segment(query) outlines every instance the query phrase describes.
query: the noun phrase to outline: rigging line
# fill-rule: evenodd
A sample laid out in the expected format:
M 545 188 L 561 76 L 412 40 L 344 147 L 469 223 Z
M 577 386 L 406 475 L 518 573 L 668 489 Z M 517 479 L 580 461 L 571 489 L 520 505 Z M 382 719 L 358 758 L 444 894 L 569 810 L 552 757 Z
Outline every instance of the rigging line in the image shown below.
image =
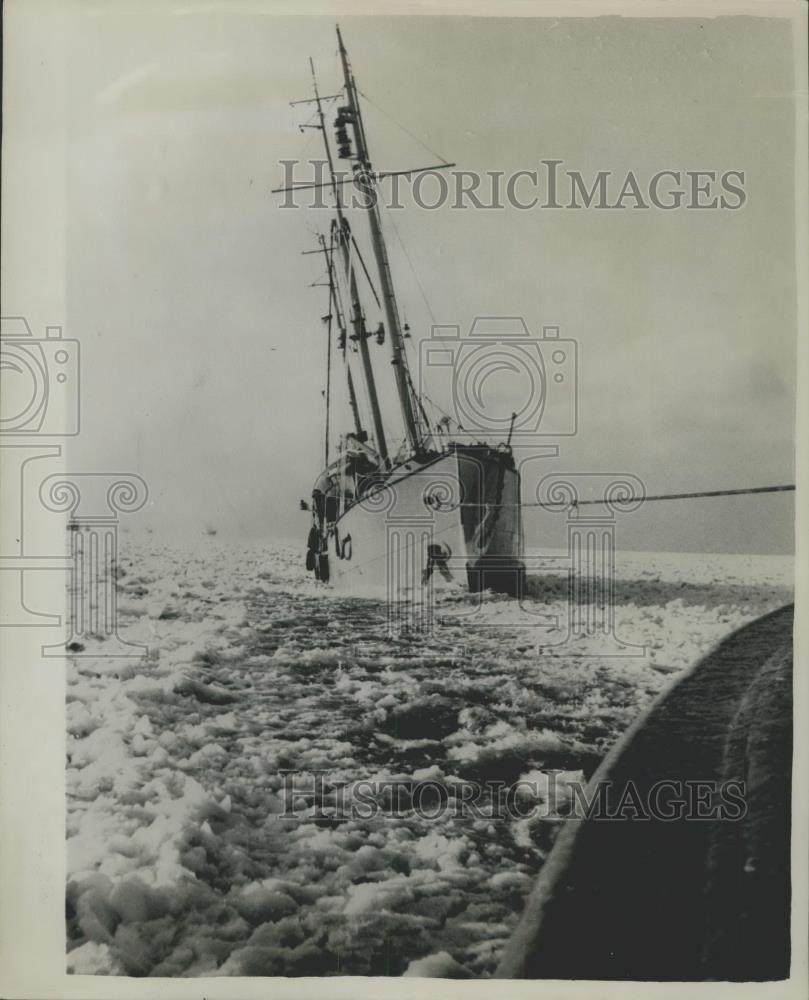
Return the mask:
M 455 418 L 444 410 L 440 405 L 434 402 L 428 394 L 422 392 L 423 398 L 432 406 L 441 413 L 441 415 L 460 427 L 460 426 Z
M 426 409 L 421 394 L 417 392 L 413 384 L 412 379 L 408 369 L 407 376 L 413 395 L 416 400 L 419 410 L 423 419 L 428 436 L 436 439 L 438 436 L 438 423 L 434 426 Z
M 438 325 L 417 272 L 410 256 L 405 246 L 400 233 L 392 216 L 391 211 L 388 206 L 384 206 L 391 225 L 393 229 L 418 286 L 420 293 L 433 325 Z
M 339 282 L 338 276 L 335 276 L 334 285 L 334 293 L 335 303 L 341 323 L 341 333 L 346 331 L 346 342 L 343 346 L 342 351 L 344 355 L 347 353 L 347 334 L 345 318 L 346 314 L 343 301 L 343 297 Z
M 360 261 L 364 273 L 376 302 L 378 308 L 381 308 L 381 303 L 365 262 L 353 234 L 351 234 L 351 241 L 355 251 Z
M 400 455 L 406 448 L 408 444 L 408 437 L 406 433 L 401 439 L 398 446 L 395 454 Z
M 391 210 L 385 206 L 389 220 L 393 228 L 400 246 L 410 267 L 433 326 L 437 325 L 436 319 L 414 265 L 392 216 Z M 422 393 L 415 391 L 410 373 L 406 352 L 404 358 L 406 369 L 406 376 L 410 384 L 411 389 L 423 416 L 427 432 L 434 437 L 437 429 L 432 427 L 430 419 L 425 410 L 421 397 Z
M 552 503 L 536 502 L 501 504 L 495 506 L 508 507 L 532 507 L 557 510 L 585 506 L 610 503 L 619 506 L 623 504 L 685 499 L 762 494 L 795 491 L 795 484 L 708 491 L 650 495 L 646 496 L 617 496 L 610 498 L 603 497 L 598 499 L 579 500 L 568 503 L 560 502 Z M 479 507 L 479 504 L 468 504 L 462 503 L 457 506 Z
M 442 156 L 434 150 L 429 147 L 421 138 L 412 132 L 394 118 L 360 89 L 356 88 L 358 93 L 386 117 L 395 125 L 412 139 L 417 142 L 427 151 L 438 158 L 443 164 L 448 165 L 448 161 Z
M 407 345 L 405 341 L 405 349 L 402 354 L 402 360 L 406 379 L 413 397 L 420 413 L 426 435 L 435 438 L 438 434 L 437 420 L 434 424 L 424 405 L 424 398 L 428 398 L 421 390 L 421 385 L 418 390 L 413 383 L 407 351 Z M 426 307 L 430 315 L 432 324 L 436 326 L 436 321 L 425 293 L 402 241 L 400 234 L 393 223 L 398 239 L 404 253 L 409 262 Z M 412 339 L 409 349 L 414 350 Z M 409 333 L 404 336 L 410 337 Z M 432 406 L 432 401 L 428 399 Z
M 319 274 L 314 283 L 310 283 L 310 287 L 316 287 L 322 285 L 324 282 L 321 280 L 328 277 L 330 273 L 328 268 Z

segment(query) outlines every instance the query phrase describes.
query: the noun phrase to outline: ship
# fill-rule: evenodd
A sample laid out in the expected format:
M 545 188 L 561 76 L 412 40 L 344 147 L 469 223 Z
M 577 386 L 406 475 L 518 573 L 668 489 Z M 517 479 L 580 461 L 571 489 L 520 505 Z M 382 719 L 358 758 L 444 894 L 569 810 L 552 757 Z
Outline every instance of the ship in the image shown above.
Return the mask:
M 477 440 L 467 432 L 454 434 L 449 416 L 439 416 L 414 380 L 408 350 L 413 344 L 409 326 L 402 321 L 379 205 L 378 184 L 388 174 L 375 171 L 370 158 L 360 94 L 339 25 L 336 32 L 344 86 L 337 95 L 322 98 L 311 58 L 312 97 L 290 104 L 314 104 L 311 127 L 321 131 L 327 170 L 325 183 L 278 188 L 277 192 L 320 186 L 329 188 L 331 218 L 326 231 L 317 234 L 318 246 L 304 253 L 321 254 L 325 262 L 324 286 L 328 288 L 328 312 L 320 318 L 327 328 L 324 465 L 315 478 L 310 500 L 301 500 L 301 508 L 312 513 L 305 550 L 306 567 L 317 580 L 347 594 L 382 594 L 397 600 L 417 597 L 426 587 L 451 587 L 521 596 L 525 578 L 519 474 L 510 443 L 514 414 L 506 441 Z M 373 254 L 373 267 L 368 266 L 350 225 L 360 217 Z M 346 422 L 335 433 L 334 399 L 338 369 Z M 343 187 L 350 182 L 367 197 L 353 200 L 350 219 Z M 396 426 L 383 413 L 380 397 L 393 403 Z M 333 142 L 338 156 L 350 168 L 337 174 Z M 336 106 L 336 118 L 327 122 L 326 105 Z

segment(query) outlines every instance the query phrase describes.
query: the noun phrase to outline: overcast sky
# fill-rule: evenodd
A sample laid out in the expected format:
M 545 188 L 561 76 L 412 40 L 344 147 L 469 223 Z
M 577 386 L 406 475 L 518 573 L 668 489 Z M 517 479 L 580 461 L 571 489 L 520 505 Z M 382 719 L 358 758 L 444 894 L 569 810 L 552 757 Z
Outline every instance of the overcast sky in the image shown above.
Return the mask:
M 534 332 L 550 324 L 578 342 L 580 354 L 580 431 L 546 469 L 634 473 L 652 493 L 793 482 L 795 309 L 792 43 L 788 22 L 747 17 L 698 20 L 430 18 L 345 18 L 342 25 L 360 88 L 391 116 L 463 170 L 530 170 L 551 157 L 591 178 L 600 169 L 647 179 L 660 169 L 745 171 L 747 202 L 739 211 L 424 211 L 410 203 L 393 217 L 416 274 L 391 233 L 390 248 L 400 300 L 416 339 L 429 335 L 430 319 L 419 281 L 437 322 L 468 328 L 475 315 L 521 315 Z M 308 56 L 314 57 L 325 94 L 340 87 L 333 21 L 320 18 L 283 18 L 199 8 L 183 15 L 168 6 L 126 13 L 109 8 L 68 19 L 65 102 L 66 334 L 81 339 L 83 428 L 70 459 L 82 468 L 132 469 L 149 480 L 154 506 L 136 516 L 141 524 L 198 531 L 206 524 L 247 537 L 304 535 L 307 525 L 297 500 L 309 494 L 322 460 L 325 289 L 306 287 L 320 277 L 317 258 L 300 256 L 325 224 L 323 213 L 281 210 L 270 189 L 283 181 L 280 159 L 319 156 L 316 133 L 295 128 L 310 113 L 287 102 L 309 96 Z M 778 552 L 791 551 L 791 497 L 652 504 L 619 526 L 619 545 L 643 549 Z M 370 105 L 366 120 L 375 164 L 380 170 L 421 166 L 430 155 Z M 544 539 L 541 515 L 528 512 L 525 524 L 533 544 Z M 384 396 L 393 396 L 386 353 L 377 350 Z

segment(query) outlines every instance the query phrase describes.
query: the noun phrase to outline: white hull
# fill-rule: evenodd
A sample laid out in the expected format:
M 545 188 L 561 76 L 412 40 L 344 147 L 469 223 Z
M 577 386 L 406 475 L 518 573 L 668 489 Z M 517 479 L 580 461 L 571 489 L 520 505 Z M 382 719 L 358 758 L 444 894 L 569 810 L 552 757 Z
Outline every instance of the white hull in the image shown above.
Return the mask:
M 456 449 L 421 465 L 414 461 L 394 472 L 384 485 L 349 508 L 329 530 L 327 540 L 329 582 L 340 591 L 357 595 L 380 596 L 395 600 L 414 598 L 427 586 L 451 586 L 477 590 L 488 587 L 515 593 L 521 584 L 522 560 L 519 476 L 505 455 L 486 449 Z

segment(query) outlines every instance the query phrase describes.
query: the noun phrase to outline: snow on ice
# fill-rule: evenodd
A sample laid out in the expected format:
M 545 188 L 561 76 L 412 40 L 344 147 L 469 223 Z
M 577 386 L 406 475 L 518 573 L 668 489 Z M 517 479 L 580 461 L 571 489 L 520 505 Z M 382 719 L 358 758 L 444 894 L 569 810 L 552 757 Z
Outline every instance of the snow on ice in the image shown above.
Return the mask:
M 382 602 L 339 597 L 308 579 L 297 550 L 235 547 L 208 537 L 186 550 L 126 538 L 118 578 L 120 633 L 151 648 L 142 660 L 95 657 L 75 657 L 69 668 L 67 706 L 68 970 L 75 973 L 144 976 L 361 974 L 464 977 L 491 974 L 559 823 L 467 815 L 441 808 L 432 819 L 374 792 L 386 811 L 331 821 L 338 789 L 370 780 L 398 779 L 441 784 L 450 803 L 461 780 L 532 781 L 541 799 L 549 770 L 556 771 L 560 786 L 589 774 L 618 735 L 660 689 L 718 640 L 744 622 L 791 599 L 791 559 L 769 557 L 619 553 L 615 629 L 624 641 L 646 646 L 646 656 L 577 656 L 573 646 L 548 654 L 536 629 L 526 628 L 517 603 L 488 594 L 473 608 L 474 598 L 447 594 L 434 634 L 388 638 Z M 552 578 L 532 581 L 532 610 L 567 615 L 563 586 Z M 295 817 L 284 816 L 287 771 L 296 772 Z

